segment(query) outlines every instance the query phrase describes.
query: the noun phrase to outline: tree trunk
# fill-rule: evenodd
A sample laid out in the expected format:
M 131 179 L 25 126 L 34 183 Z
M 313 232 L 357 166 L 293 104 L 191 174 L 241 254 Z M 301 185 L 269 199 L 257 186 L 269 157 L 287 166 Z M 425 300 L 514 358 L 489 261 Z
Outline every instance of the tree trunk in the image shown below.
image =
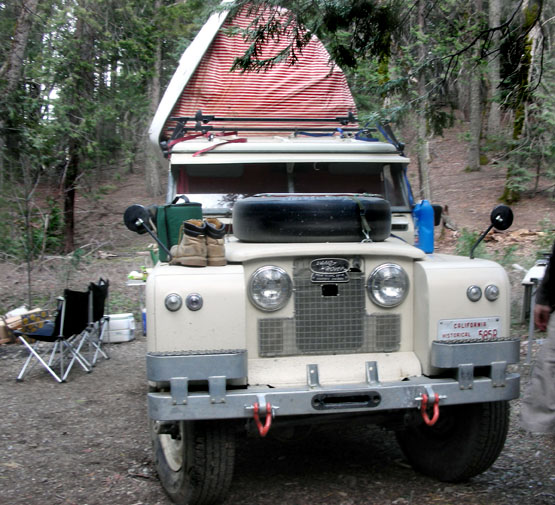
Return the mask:
M 480 171 L 480 144 L 482 117 L 481 88 L 481 72 L 478 63 L 472 72 L 470 80 L 470 124 L 469 126 L 470 140 L 468 152 L 468 158 L 467 171 Z
M 462 117 L 463 121 L 469 121 L 470 116 L 469 111 L 469 88 L 468 84 L 469 70 L 469 66 L 467 61 L 463 61 L 460 69 L 457 74 L 456 82 L 457 100 L 457 109 L 462 112 Z
M 6 60 L 0 70 L 0 78 L 5 78 L 6 82 L 5 89 L 9 92 L 13 91 L 16 87 L 21 76 L 24 63 L 24 59 L 27 42 L 34 18 L 38 0 L 22 0 L 22 5 L 16 26 L 11 48 L 9 52 Z
M 473 68 L 471 69 L 470 80 L 470 123 L 469 128 L 470 140 L 468 152 L 468 158 L 467 171 L 480 171 L 480 145 L 482 126 L 482 104 L 481 89 L 482 77 L 481 72 L 479 46 L 476 46 L 473 52 L 472 61 Z M 475 0 L 475 14 L 478 19 L 482 14 L 482 0 Z
M 520 67 L 520 81 L 515 91 L 519 100 L 514 110 L 513 131 L 513 139 L 516 140 L 520 138 L 524 129 L 530 95 L 529 87 L 532 75 L 534 58 L 536 53 L 540 31 L 537 15 L 540 11 L 540 2 L 525 0 L 522 4 L 523 31 L 530 30 L 524 45 L 524 51 L 521 56 Z M 520 198 L 520 192 L 512 187 L 511 182 L 516 175 L 509 164 L 507 171 L 505 186 L 499 201 L 509 204 L 517 202 Z
M 427 134 L 426 105 L 428 101 L 426 97 L 426 79 L 425 72 L 421 69 L 418 79 L 417 87 L 421 105 L 417 120 L 417 146 L 418 152 L 417 156 L 419 177 L 420 193 L 421 198 L 431 201 L 431 190 L 429 176 L 429 167 L 428 163 L 429 157 L 429 148 Z M 418 25 L 420 33 L 424 35 L 425 29 L 425 17 L 424 13 L 425 5 L 425 0 L 419 0 L 418 5 Z M 424 41 L 419 43 L 418 51 L 419 57 L 419 63 L 422 64 L 426 57 L 426 49 Z
M 37 6 L 39 0 L 22 0 L 22 5 L 13 36 L 12 45 L 8 53 L 6 60 L 0 69 L 0 79 L 6 80 L 3 89 L 3 95 L 9 99 L 9 95 L 14 92 L 17 88 L 21 79 L 24 62 L 25 53 L 29 36 L 33 23 Z M 4 186 L 5 176 L 5 168 L 6 126 L 7 111 L 0 112 L 0 189 Z
M 80 61 L 75 63 L 72 82 L 67 90 L 69 97 L 67 113 L 72 132 L 68 145 L 68 160 L 63 182 L 64 194 L 64 234 L 65 238 L 64 249 L 67 254 L 75 249 L 74 241 L 75 227 L 75 203 L 77 182 L 82 169 L 81 165 L 83 148 L 86 141 L 86 136 L 82 130 L 87 104 L 91 103 L 94 89 L 94 76 L 88 62 L 93 61 L 94 51 L 94 30 L 80 17 L 76 20 L 74 38 Z M 88 6 L 86 0 L 80 3 L 85 13 Z
M 156 197 L 162 195 L 161 174 L 161 165 L 159 159 L 155 153 L 150 141 L 148 134 L 148 127 L 142 139 L 142 146 L 145 169 L 145 180 L 147 191 L 150 196 Z M 161 39 L 157 38 L 154 57 L 154 67 L 148 88 L 149 100 L 149 123 L 156 112 L 160 99 L 160 86 L 162 62 Z M 157 12 L 162 6 L 161 0 L 155 0 L 154 8 Z
M 495 31 L 492 35 L 492 48 L 496 51 L 489 60 L 488 68 L 489 78 L 489 103 L 488 128 L 487 133 L 491 136 L 499 134 L 501 118 L 500 106 L 496 99 L 500 82 L 500 54 L 499 49 L 500 35 L 500 31 Z M 489 25 L 490 29 L 499 26 L 501 22 L 501 0 L 489 0 Z
M 423 199 L 432 200 L 429 172 L 429 145 L 427 137 L 427 127 L 426 118 L 424 112 L 418 114 L 417 137 L 417 149 L 418 171 L 419 175 L 420 197 Z
M 27 304 L 30 309 L 33 306 L 32 283 L 33 260 L 35 251 L 32 223 L 32 206 L 33 196 L 39 182 L 40 175 L 38 174 L 33 177 L 30 160 L 23 156 L 21 160 L 21 165 L 23 176 L 23 192 L 22 203 L 20 206 L 20 211 L 23 216 L 24 228 L 24 254 L 27 273 Z
M 69 158 L 63 183 L 64 199 L 64 251 L 68 253 L 74 250 L 75 236 L 75 207 L 76 185 L 77 177 L 79 169 L 79 146 L 77 142 L 70 142 L 69 149 Z

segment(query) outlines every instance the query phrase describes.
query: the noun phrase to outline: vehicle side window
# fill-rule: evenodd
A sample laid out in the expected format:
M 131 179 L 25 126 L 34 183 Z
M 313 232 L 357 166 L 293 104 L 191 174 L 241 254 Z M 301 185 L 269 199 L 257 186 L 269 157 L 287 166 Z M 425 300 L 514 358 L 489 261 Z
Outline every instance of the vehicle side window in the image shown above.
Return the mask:
M 392 207 L 408 207 L 408 198 L 406 185 L 403 176 L 403 167 L 400 165 L 384 165 L 383 170 L 386 193 L 385 197 L 388 199 Z

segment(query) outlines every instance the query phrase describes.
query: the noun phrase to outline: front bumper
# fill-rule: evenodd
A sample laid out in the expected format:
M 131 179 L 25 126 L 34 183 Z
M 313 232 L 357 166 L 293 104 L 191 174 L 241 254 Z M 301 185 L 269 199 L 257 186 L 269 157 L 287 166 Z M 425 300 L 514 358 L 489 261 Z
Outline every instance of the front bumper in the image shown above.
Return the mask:
M 410 377 L 401 381 L 380 382 L 376 362 L 366 362 L 366 382 L 322 387 L 319 383 L 317 365 L 307 365 L 307 386 L 288 388 L 277 388 L 262 386 L 228 389 L 229 381 L 247 378 L 247 351 L 223 351 L 218 353 L 185 355 L 179 354 L 164 355 L 152 353 L 147 356 L 147 374 L 149 381 L 169 385 L 169 391 L 148 393 L 148 408 L 150 419 L 162 421 L 252 418 L 255 403 L 265 409 L 269 403 L 273 416 L 323 415 L 327 414 L 373 412 L 420 408 L 424 394 L 433 399 L 438 393 L 440 406 L 509 400 L 519 397 L 520 375 L 507 372 L 507 365 L 518 361 L 519 341 L 504 341 L 464 344 L 455 346 L 436 343 L 432 346 L 432 361 L 435 367 L 455 370 L 455 378 Z M 190 382 L 205 381 L 207 387 L 201 392 L 190 390 Z M 487 375 L 475 376 L 475 367 L 488 367 Z

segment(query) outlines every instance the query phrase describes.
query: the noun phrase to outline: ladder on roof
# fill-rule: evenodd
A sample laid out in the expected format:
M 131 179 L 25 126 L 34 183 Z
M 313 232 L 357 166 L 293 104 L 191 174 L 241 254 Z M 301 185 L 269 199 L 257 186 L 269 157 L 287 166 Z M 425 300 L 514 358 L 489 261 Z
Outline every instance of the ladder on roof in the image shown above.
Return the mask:
M 349 124 L 355 124 L 359 121 L 350 111 L 347 116 L 332 118 L 294 118 L 272 117 L 219 117 L 212 115 L 204 115 L 200 110 L 192 117 L 171 117 L 170 120 L 175 121 L 176 125 L 173 129 L 171 140 L 179 137 L 188 131 L 194 131 L 203 133 L 218 132 L 234 130 L 238 129 L 242 132 L 287 132 L 298 133 L 306 131 L 313 132 L 337 132 L 339 128 L 342 132 L 358 132 L 362 130 L 358 127 L 348 127 Z M 311 126 L 303 127 L 298 124 L 286 126 L 275 126 L 269 125 L 266 123 L 278 123 L 282 124 L 293 123 L 337 123 L 338 127 L 325 127 Z M 237 126 L 218 126 L 210 123 L 226 123 L 260 123 L 260 126 L 250 126 L 237 128 Z M 186 126 L 189 121 L 195 122 L 192 126 Z
M 287 132 L 296 135 L 301 134 L 317 136 L 322 135 L 328 136 L 338 132 L 342 134 L 349 133 L 354 134 L 357 139 L 373 141 L 379 140 L 371 134 L 379 131 L 389 143 L 395 146 L 402 155 L 405 145 L 397 140 L 389 124 L 380 125 L 376 128 L 360 127 L 349 127 L 348 124 L 355 124 L 359 121 L 350 111 L 347 116 L 331 118 L 294 118 L 272 117 L 219 117 L 212 115 L 204 115 L 200 109 L 193 117 L 170 117 L 170 121 L 176 121 L 176 126 L 170 129 L 172 134 L 169 140 L 170 144 L 183 137 L 189 132 L 195 132 L 200 135 L 210 135 L 214 133 L 232 133 L 238 130 L 242 132 Z M 323 126 L 310 126 L 302 127 L 297 123 L 338 123 L 337 127 Z M 163 140 L 160 144 L 166 157 L 169 148 L 168 141 Z M 259 126 L 236 127 L 236 123 L 261 123 Z M 235 123 L 231 126 L 218 126 L 209 123 L 227 123 Z M 286 124 L 296 123 L 288 126 L 275 126 L 270 123 Z M 186 125 L 193 120 L 193 125 Z

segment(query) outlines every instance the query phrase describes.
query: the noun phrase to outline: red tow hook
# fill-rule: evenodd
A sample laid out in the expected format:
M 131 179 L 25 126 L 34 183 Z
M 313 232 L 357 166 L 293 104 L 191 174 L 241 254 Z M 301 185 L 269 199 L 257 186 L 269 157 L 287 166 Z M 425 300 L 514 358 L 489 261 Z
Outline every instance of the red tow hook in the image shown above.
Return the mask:
M 437 421 L 439 417 L 439 394 L 435 392 L 435 399 L 433 405 L 433 415 L 431 419 L 429 417 L 427 412 L 428 394 L 422 394 L 421 403 L 421 411 L 422 417 L 425 423 L 429 426 L 433 426 Z
M 255 402 L 253 406 L 254 418 L 257 427 L 261 437 L 265 437 L 269 431 L 271 426 L 272 420 L 272 408 L 270 402 L 266 403 L 266 417 L 264 426 L 263 426 L 259 416 L 260 407 L 258 402 Z

